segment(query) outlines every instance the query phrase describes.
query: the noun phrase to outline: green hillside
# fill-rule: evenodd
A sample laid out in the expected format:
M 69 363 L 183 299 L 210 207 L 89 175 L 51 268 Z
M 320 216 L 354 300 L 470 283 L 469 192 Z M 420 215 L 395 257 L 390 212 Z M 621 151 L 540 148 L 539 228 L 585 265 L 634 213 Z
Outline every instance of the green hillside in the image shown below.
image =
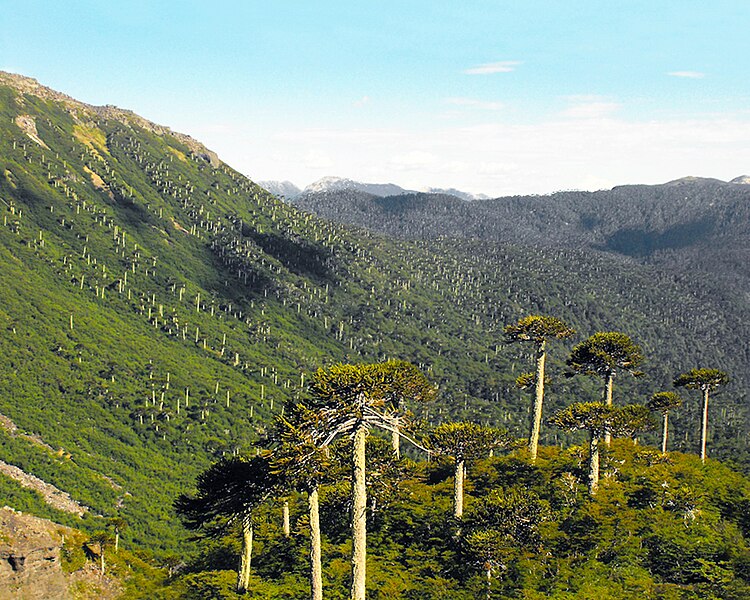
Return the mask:
M 695 366 L 715 366 L 731 372 L 733 382 L 712 404 L 709 456 L 731 458 L 747 468 L 748 417 L 744 395 L 748 348 L 742 337 L 744 312 L 700 281 L 624 260 L 616 264 L 586 251 L 430 241 L 397 241 L 333 224 L 282 203 L 219 160 L 198 142 L 117 108 L 87 106 L 19 76 L 0 73 L 0 279 L 0 412 L 19 427 L 0 429 L 0 459 L 59 487 L 90 509 L 89 515 L 122 516 L 130 523 L 125 542 L 163 556 L 182 547 L 186 536 L 171 508 L 175 497 L 193 485 L 197 474 L 220 455 L 252 451 L 273 415 L 300 391 L 314 368 L 336 362 L 401 358 L 418 364 L 440 387 L 439 399 L 420 414 L 430 423 L 460 417 L 504 426 L 526 436 L 529 399 L 514 387 L 515 377 L 531 368 L 532 358 L 521 349 L 502 345 L 502 326 L 528 313 L 545 312 L 569 320 L 582 339 L 597 330 L 623 330 L 641 343 L 648 360 L 645 379 L 617 381 L 616 398 L 642 402 L 654 391 L 668 388 L 674 375 Z M 596 382 L 561 376 L 569 346 L 551 349 L 549 410 L 568 404 L 573 397 L 596 397 Z M 674 414 L 675 447 L 693 452 L 698 448 L 698 396 Z M 1 475 L 4 502 L 25 510 L 40 503 Z M 569 438 L 546 427 L 542 443 L 568 442 Z

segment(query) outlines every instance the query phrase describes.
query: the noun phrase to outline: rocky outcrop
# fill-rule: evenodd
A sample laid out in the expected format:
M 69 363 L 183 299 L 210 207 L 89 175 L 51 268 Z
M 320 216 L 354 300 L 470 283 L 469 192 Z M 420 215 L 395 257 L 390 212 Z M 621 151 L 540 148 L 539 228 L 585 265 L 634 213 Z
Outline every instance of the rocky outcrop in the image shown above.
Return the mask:
M 0 600 L 66 600 L 72 597 L 68 588 L 68 580 L 62 569 L 61 562 L 61 550 L 64 536 L 74 531 L 45 520 L 4 507 L 0 511 Z

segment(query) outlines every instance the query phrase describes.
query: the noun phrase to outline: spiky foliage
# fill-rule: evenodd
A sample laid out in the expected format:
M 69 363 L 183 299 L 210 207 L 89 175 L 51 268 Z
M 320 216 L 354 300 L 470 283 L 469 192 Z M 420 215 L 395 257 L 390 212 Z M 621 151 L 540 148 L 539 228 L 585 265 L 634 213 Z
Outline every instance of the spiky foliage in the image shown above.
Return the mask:
M 455 518 L 460 519 L 463 515 L 465 470 L 467 462 L 488 455 L 492 450 L 510 445 L 511 439 L 507 432 L 494 428 L 486 427 L 470 422 L 440 424 L 429 434 L 427 442 L 429 448 L 435 455 L 454 458 L 454 498 L 453 505 Z
M 663 422 L 662 429 L 662 454 L 666 454 L 667 448 L 669 421 L 669 411 L 682 406 L 683 400 L 680 395 L 674 392 L 665 391 L 654 393 L 649 400 L 646 405 L 652 412 L 657 412 L 661 414 Z
M 599 476 L 599 448 L 598 444 L 600 437 L 608 435 L 620 435 L 631 436 L 638 432 L 651 426 L 648 408 L 638 405 L 630 405 L 623 407 L 615 407 L 600 403 L 574 403 L 557 413 L 550 419 L 550 423 L 568 432 L 583 430 L 589 432 L 589 491 L 591 495 L 595 494 L 598 488 Z
M 637 369 L 643 360 L 642 349 L 627 335 L 620 332 L 598 332 L 574 347 L 567 361 L 568 365 L 574 372 L 601 378 L 604 382 L 604 402 L 607 406 L 612 404 L 614 379 L 618 372 L 624 371 L 638 378 L 643 373 Z M 605 435 L 605 442 L 608 446 L 610 442 L 610 435 L 607 431 Z
M 198 531 L 206 535 L 217 536 L 224 534 L 235 523 L 240 522 L 242 527 L 242 549 L 237 586 L 238 593 L 245 593 L 249 582 L 253 540 L 252 512 L 279 489 L 279 481 L 272 471 L 269 456 L 261 455 L 248 460 L 242 457 L 223 459 L 211 466 L 198 477 L 196 495 L 192 496 L 181 494 L 175 502 L 175 508 L 187 528 Z
M 545 372 L 547 341 L 551 339 L 563 339 L 571 336 L 576 332 L 561 320 L 551 316 L 531 315 L 520 319 L 515 325 L 509 325 L 504 328 L 504 335 L 507 343 L 524 342 L 534 343 L 536 356 L 536 372 L 531 374 L 524 374 L 515 381 L 518 388 L 523 388 L 534 386 L 536 391 L 532 413 L 529 438 L 529 450 L 532 461 L 536 459 L 541 426 L 545 384 L 547 383 Z
M 288 485 L 308 493 L 308 511 L 310 526 L 310 596 L 312 600 L 321 600 L 323 593 L 322 570 L 322 546 L 319 513 L 319 486 L 334 476 L 334 466 L 329 449 L 320 445 L 316 440 L 320 438 L 319 413 L 301 404 L 291 405 L 286 416 L 277 416 L 271 440 L 276 446 L 272 459 L 272 471 Z
M 181 494 L 175 502 L 175 508 L 187 528 L 205 535 L 218 536 L 226 534 L 227 530 L 239 520 L 248 515 L 259 505 L 272 495 L 277 488 L 280 479 L 274 473 L 268 456 L 262 455 L 248 459 L 243 457 L 225 458 L 213 464 L 198 477 L 196 487 L 197 491 L 195 495 Z
M 701 390 L 712 390 L 729 383 L 729 378 L 726 372 L 712 368 L 694 368 L 687 372 L 683 373 L 676 377 L 673 383 L 675 387 L 684 387 L 688 389 Z
M 675 387 L 684 387 L 688 389 L 701 390 L 703 397 L 702 424 L 701 425 L 701 445 L 700 456 L 704 463 L 707 456 L 708 411 L 709 397 L 710 392 L 721 386 L 726 385 L 729 381 L 728 375 L 723 371 L 712 368 L 694 368 L 688 372 L 683 373 L 676 377 L 673 383 Z
M 542 523 L 550 518 L 552 514 L 549 505 L 534 492 L 514 487 L 509 489 L 495 489 L 479 500 L 467 518 L 467 534 L 464 541 L 464 545 L 469 554 L 484 571 L 486 579 L 486 596 L 491 598 L 492 573 L 496 570 L 505 570 L 510 562 L 516 560 L 524 549 L 537 550 L 542 540 L 539 528 Z
M 352 531 L 353 539 L 351 596 L 353 600 L 364 600 L 366 575 L 366 511 L 367 501 L 365 460 L 367 435 L 370 428 L 377 427 L 399 434 L 402 426 L 399 417 L 399 406 L 403 399 L 421 401 L 433 398 L 435 389 L 415 366 L 401 361 L 390 361 L 383 363 L 358 365 L 340 364 L 327 369 L 319 369 L 314 376 L 310 387 L 313 397 L 311 405 L 318 410 L 319 428 L 314 435 L 324 447 L 341 435 L 352 435 L 353 439 L 351 459 L 352 469 Z
M 538 345 L 553 338 L 562 339 L 567 338 L 575 334 L 575 330 L 569 326 L 563 321 L 555 317 L 540 315 L 531 315 L 521 319 L 515 324 L 504 327 L 504 334 L 506 341 L 510 343 L 517 342 L 533 342 Z
M 376 426 L 391 431 L 399 431 L 402 419 L 398 419 L 398 409 L 405 400 L 420 402 L 428 401 L 434 398 L 436 390 L 416 367 L 404 361 L 389 361 L 382 363 L 358 365 L 339 364 L 326 369 L 319 369 L 314 376 L 310 387 L 313 397 L 311 406 L 319 410 L 317 418 L 322 445 L 327 445 L 338 435 L 351 432 L 360 423 L 368 427 Z
M 576 345 L 573 349 L 567 363 L 575 372 L 593 376 L 606 378 L 618 371 L 625 371 L 637 376 L 642 374 L 636 369 L 643 361 L 642 349 L 626 334 L 619 332 L 597 332 L 584 341 Z

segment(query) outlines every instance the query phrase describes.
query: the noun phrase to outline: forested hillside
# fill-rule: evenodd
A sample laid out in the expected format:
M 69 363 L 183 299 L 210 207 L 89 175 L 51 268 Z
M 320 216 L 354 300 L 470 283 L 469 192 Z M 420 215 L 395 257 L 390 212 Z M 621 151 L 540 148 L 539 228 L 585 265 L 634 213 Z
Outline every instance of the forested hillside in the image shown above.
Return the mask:
M 547 313 L 566 319 L 577 331 L 576 339 L 551 344 L 547 409 L 551 412 L 575 399 L 598 399 L 599 383 L 584 377 L 566 378 L 564 364 L 572 344 L 599 330 L 625 332 L 643 345 L 645 377 L 618 379 L 616 397 L 642 404 L 653 392 L 669 388 L 675 375 L 700 365 L 729 371 L 732 382 L 711 403 L 709 456 L 730 458 L 747 468 L 747 309 L 732 289 L 720 290 L 701 272 L 678 272 L 577 247 L 490 243 L 486 241 L 398 240 L 337 225 L 284 204 L 221 161 L 199 143 L 118 108 L 87 106 L 23 77 L 1 73 L 0 78 L 0 328 L 0 459 L 58 487 L 87 508 L 83 519 L 45 506 L 40 497 L 0 473 L 0 491 L 6 504 L 91 529 L 104 517 L 122 517 L 130 524 L 124 542 L 163 557 L 184 547 L 186 535 L 173 511 L 174 498 L 194 484 L 196 475 L 221 456 L 252 452 L 285 401 L 298 396 L 317 367 L 334 363 L 405 359 L 419 366 L 440 387 L 437 400 L 415 410 L 428 424 L 459 418 L 506 427 L 516 436 L 527 436 L 530 399 L 514 385 L 517 377 L 534 366 L 531 350 L 503 344 L 502 327 L 529 313 Z M 697 394 L 673 415 L 674 449 L 697 451 L 700 403 Z M 580 439 L 545 426 L 542 445 Z

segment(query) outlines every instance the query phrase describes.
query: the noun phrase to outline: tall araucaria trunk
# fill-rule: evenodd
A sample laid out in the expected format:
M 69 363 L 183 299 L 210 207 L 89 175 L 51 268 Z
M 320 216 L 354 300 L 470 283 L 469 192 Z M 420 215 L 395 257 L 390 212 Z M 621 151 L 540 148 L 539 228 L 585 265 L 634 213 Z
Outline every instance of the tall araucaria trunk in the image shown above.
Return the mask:
M 461 519 L 463 514 L 463 492 L 464 484 L 465 460 L 457 458 L 455 463 L 454 484 L 454 517 L 457 519 Z
M 613 392 L 614 372 L 610 371 L 607 377 L 605 385 L 605 402 L 606 406 L 612 406 L 613 402 Z M 604 441 L 606 446 L 609 447 L 611 440 L 611 434 L 609 430 L 605 430 L 604 435 Z
M 664 411 L 663 416 L 663 424 L 662 447 L 662 454 L 666 454 L 667 450 L 668 430 L 668 411 Z
M 316 486 L 309 491 L 308 496 L 309 517 L 310 525 L 310 557 L 311 569 L 310 574 L 311 596 L 311 600 L 322 600 L 323 596 L 322 579 L 321 548 L 321 534 L 319 516 L 319 506 L 318 487 Z
M 708 412 L 709 392 L 708 386 L 703 389 L 703 411 L 702 422 L 701 445 L 701 459 L 703 463 L 705 463 L 706 457 L 707 433 Z
M 290 519 L 289 500 L 284 500 L 282 508 L 283 532 L 284 537 L 290 537 L 290 531 L 291 533 L 290 524 Z
M 546 354 L 546 340 L 542 340 L 537 347 L 536 366 L 535 396 L 531 429 L 529 439 L 529 449 L 532 461 L 536 461 L 541 424 L 544 393 L 544 385 Z
M 399 424 L 398 419 L 395 419 L 395 427 L 391 434 L 392 447 L 394 455 L 397 460 L 400 460 L 400 439 Z
M 242 550 L 238 580 L 237 590 L 238 594 L 242 594 L 246 593 L 249 584 L 250 574 L 253 539 L 253 528 L 250 515 L 242 519 L 242 533 L 243 537 Z
M 597 432 L 592 432 L 590 439 L 589 470 L 589 492 L 591 496 L 595 495 L 598 489 L 599 479 L 599 440 Z
M 366 504 L 367 500 L 365 480 L 365 455 L 366 439 L 368 431 L 365 423 L 360 423 L 355 431 L 353 449 L 352 513 L 352 535 L 353 541 L 352 564 L 352 575 L 351 600 L 365 600 L 366 568 Z

